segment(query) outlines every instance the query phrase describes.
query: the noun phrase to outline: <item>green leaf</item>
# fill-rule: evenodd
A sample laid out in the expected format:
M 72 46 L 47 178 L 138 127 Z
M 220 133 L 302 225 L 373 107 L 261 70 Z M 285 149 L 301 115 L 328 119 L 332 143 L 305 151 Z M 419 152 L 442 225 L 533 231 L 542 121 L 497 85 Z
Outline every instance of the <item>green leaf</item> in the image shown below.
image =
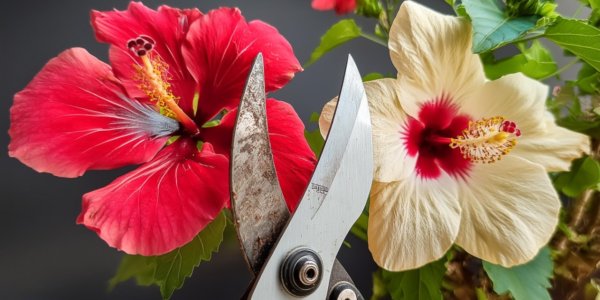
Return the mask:
M 600 0 L 589 0 L 590 5 L 592 9 L 599 9 L 600 7 Z
M 315 154 L 318 160 L 324 145 L 325 140 L 321 134 L 319 129 L 317 129 L 312 132 L 305 130 L 304 133 L 305 138 L 308 144 L 311 149 Z M 319 121 L 320 115 L 314 111 L 310 118 L 311 123 Z
M 361 29 L 358 27 L 353 19 L 346 19 L 339 22 L 331 27 L 321 39 L 321 43 L 312 53 L 310 61 L 303 66 L 306 67 L 310 65 L 316 61 L 322 56 L 328 52 L 341 45 L 357 37 L 361 36 Z
M 155 265 L 150 263 L 149 262 L 148 258 L 140 255 L 125 255 L 120 265 L 116 275 L 109 281 L 108 291 L 112 291 L 116 285 L 127 280 L 131 278 L 136 278 L 138 285 L 148 286 L 154 283 L 153 276 L 154 278 Z
M 551 53 L 539 41 L 535 40 L 530 48 L 526 49 L 525 43 L 520 43 L 516 46 L 521 50 L 522 54 L 517 55 L 499 60 L 495 60 L 492 52 L 488 52 L 481 54 L 483 64 L 486 75 L 489 79 L 494 80 L 506 75 L 521 72 L 527 76 L 534 79 L 542 79 L 556 72 L 557 70 L 557 65 L 553 58 Z
M 202 128 L 208 128 L 216 126 L 220 124 L 221 120 L 215 120 L 208 122 L 203 125 Z
M 154 277 L 154 281 L 159 285 L 163 299 L 169 299 L 175 290 L 181 288 L 184 282 L 185 278 L 191 276 L 194 268 L 198 266 L 202 260 L 206 261 L 210 260 L 213 252 L 217 252 L 220 245 L 223 239 L 223 232 L 226 226 L 226 219 L 225 215 L 222 211 L 218 216 L 201 231 L 192 241 L 185 245 L 166 254 L 154 257 L 154 262 L 156 265 L 156 269 Z
M 317 129 L 312 132 L 310 132 L 307 130 L 304 131 L 304 135 L 311 149 L 315 154 L 317 158 L 317 160 L 320 156 L 322 149 L 324 145 L 324 139 L 321 134 L 319 129 Z
M 444 299 L 441 290 L 443 277 L 446 271 L 445 263 L 446 263 L 445 255 L 442 259 L 428 264 L 418 269 L 401 272 L 392 272 L 385 270 L 382 271 L 382 277 L 391 295 L 393 300 L 439 300 Z
M 350 232 L 360 239 L 366 242 L 368 239 L 367 233 L 368 231 L 368 218 L 365 214 L 361 214 L 359 218 L 355 223 L 350 230 Z
M 363 82 L 365 82 L 380 79 L 381 79 L 385 77 L 381 74 L 377 73 L 372 73 L 365 75 L 362 79 Z
M 550 254 L 550 250 L 544 246 L 533 260 L 523 265 L 507 268 L 484 261 L 482 266 L 489 276 L 493 283 L 494 291 L 500 295 L 510 292 L 513 299 L 518 300 L 529 300 L 533 299 L 540 300 L 551 300 L 550 296 L 547 290 L 551 285 L 549 279 L 553 274 L 553 263 Z
M 318 113 L 314 112 L 313 113 L 310 118 L 309 122 L 313 123 L 314 122 L 318 122 L 320 117 L 320 115 Z
M 471 18 L 467 12 L 465 6 L 462 4 L 456 8 L 456 12 L 457 16 L 471 20 Z
M 535 27 L 537 22 L 542 17 L 535 15 L 519 17 L 514 18 L 508 17 L 504 10 L 499 4 L 497 0 L 462 0 L 467 12 L 472 19 L 473 33 L 473 45 L 472 49 L 473 53 L 479 53 L 495 49 L 500 46 L 511 42 L 524 35 Z
M 600 47 L 597 46 L 600 44 L 600 29 L 594 27 L 581 21 L 570 19 L 561 19 L 563 18 L 557 20 L 554 24 L 546 29 L 545 36 L 547 38 L 563 48 L 575 54 L 595 68 L 595 69 L 600 71 Z
M 452 7 L 454 7 L 456 2 L 456 0 L 445 0 L 446 4 L 447 3 Z
M 574 84 L 579 87 L 580 94 L 595 94 L 597 88 L 600 84 L 600 74 L 595 68 L 588 64 L 584 63 L 581 68 L 578 74 L 577 80 Z
M 588 189 L 597 186 L 600 181 L 600 164 L 591 157 L 587 157 L 574 160 L 570 171 L 561 173 L 555 181 L 554 185 L 556 189 L 561 191 L 566 195 L 572 197 L 576 197 Z
M 376 300 L 385 299 L 385 297 L 389 295 L 389 293 L 382 275 L 383 270 L 379 269 L 372 274 L 373 286 L 372 291 L 373 289 L 373 294 L 371 298 L 371 300 Z

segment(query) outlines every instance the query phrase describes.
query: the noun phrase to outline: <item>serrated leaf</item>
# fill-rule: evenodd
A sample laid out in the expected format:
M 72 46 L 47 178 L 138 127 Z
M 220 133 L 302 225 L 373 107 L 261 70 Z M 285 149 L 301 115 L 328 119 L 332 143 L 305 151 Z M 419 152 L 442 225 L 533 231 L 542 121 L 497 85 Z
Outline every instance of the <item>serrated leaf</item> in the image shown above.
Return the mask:
M 600 71 L 600 46 L 600 29 L 594 27 L 584 22 L 572 19 L 558 19 L 554 24 L 546 29 L 545 36 L 547 38 L 563 48 L 573 53 L 588 63 L 596 69 Z
M 331 27 L 321 39 L 321 43 L 313 52 L 309 61 L 303 66 L 305 67 L 309 66 L 316 61 L 322 56 L 328 52 L 341 45 L 357 37 L 361 36 L 361 29 L 358 27 L 353 19 L 346 19 L 339 22 Z
M 549 293 L 547 290 L 551 285 L 549 279 L 553 274 L 553 263 L 550 254 L 550 250 L 544 246 L 533 260 L 525 264 L 509 268 L 483 261 L 483 267 L 493 283 L 494 291 L 500 295 L 510 292 L 513 299 L 518 300 L 529 300 L 533 299 L 540 300 L 551 300 Z
M 155 265 L 149 262 L 148 258 L 140 255 L 125 255 L 120 265 L 116 275 L 109 281 L 108 291 L 112 291 L 116 285 L 131 278 L 136 278 L 138 285 L 148 286 L 154 283 L 154 277 Z
M 320 117 L 319 113 L 313 112 L 309 120 L 309 122 L 313 123 L 314 122 L 318 122 Z
M 507 16 L 504 10 L 500 5 L 497 0 L 463 0 L 463 4 L 472 21 L 473 31 L 473 45 L 472 49 L 473 53 L 479 53 L 495 49 L 500 46 L 511 42 L 517 39 L 536 27 L 537 21 L 542 17 L 535 15 L 511 18 Z
M 445 263 L 446 263 L 445 255 L 442 259 L 428 264 L 418 269 L 401 272 L 392 272 L 385 270 L 382 271 L 382 277 L 393 300 L 440 300 L 444 298 L 441 291 L 443 278 L 446 271 Z
M 495 60 L 491 52 L 481 54 L 484 68 L 487 78 L 494 80 L 506 75 L 521 72 L 527 76 L 534 79 L 542 79 L 556 72 L 557 70 L 557 65 L 551 54 L 539 41 L 535 40 L 528 50 L 524 44 L 517 44 L 518 48 L 523 52 L 517 55 L 499 60 Z
M 561 173 L 554 182 L 555 189 L 562 191 L 566 195 L 572 197 L 576 197 L 588 189 L 597 186 L 600 182 L 600 164 L 591 157 L 587 157 L 574 160 L 570 171 Z
M 198 266 L 202 260 L 206 261 L 210 260 L 213 252 L 217 252 L 220 245 L 223 239 L 223 232 L 226 226 L 226 219 L 225 215 L 222 211 L 218 216 L 201 231 L 192 241 L 185 245 L 166 254 L 154 257 L 154 262 L 156 265 L 156 271 L 154 277 L 154 281 L 159 285 L 163 299 L 169 299 L 175 290 L 182 287 L 185 279 L 191 276 L 194 268 Z

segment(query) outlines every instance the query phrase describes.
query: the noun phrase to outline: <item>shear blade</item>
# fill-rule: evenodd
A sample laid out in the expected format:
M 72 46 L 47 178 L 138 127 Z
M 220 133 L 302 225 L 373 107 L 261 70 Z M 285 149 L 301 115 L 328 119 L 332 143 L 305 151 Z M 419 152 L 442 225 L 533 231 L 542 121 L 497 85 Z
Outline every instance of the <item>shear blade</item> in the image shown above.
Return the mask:
M 322 283 L 314 293 L 303 299 L 324 300 L 328 294 L 328 290 L 336 255 L 352 225 L 360 215 L 366 203 L 372 180 L 373 163 L 372 159 L 373 155 L 370 118 L 366 96 L 360 75 L 353 60 L 349 57 L 344 80 L 329 134 L 319 161 L 305 194 L 296 211 L 289 221 L 266 262 L 258 275 L 247 299 L 261 300 L 266 299 L 297 299 L 286 292 L 280 283 L 280 266 L 289 252 L 300 246 L 307 246 L 317 251 L 323 263 L 323 274 Z
M 238 109 L 232 144 L 232 153 L 230 163 L 230 177 L 231 207 L 239 242 L 253 276 L 257 274 L 266 260 L 273 245 L 279 236 L 290 215 L 279 184 L 272 156 L 269 138 L 266 111 L 266 99 L 264 81 L 264 70 L 262 53 L 255 58 Z

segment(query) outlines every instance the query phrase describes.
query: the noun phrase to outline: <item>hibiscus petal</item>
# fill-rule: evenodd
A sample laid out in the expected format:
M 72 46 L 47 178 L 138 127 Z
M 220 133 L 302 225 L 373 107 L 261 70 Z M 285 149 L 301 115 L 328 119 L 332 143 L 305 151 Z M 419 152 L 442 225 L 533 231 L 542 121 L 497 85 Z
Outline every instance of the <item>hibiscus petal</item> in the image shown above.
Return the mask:
M 416 174 L 400 181 L 388 183 L 373 182 L 371 193 L 371 201 L 369 213 L 368 236 L 369 249 L 378 265 L 387 270 L 394 271 L 401 271 L 420 267 L 443 256 L 452 245 L 459 229 L 461 210 L 458 200 L 458 190 L 457 183 L 448 175 L 444 173 L 435 180 L 420 179 Z
M 558 222 L 558 216 L 561 205 L 558 197 L 543 167 L 521 158 L 509 155 L 494 164 L 475 164 L 469 179 L 460 184 L 460 196 L 463 213 L 460 230 L 456 243 L 475 256 L 492 263 L 509 267 L 527 262 L 535 257 L 541 247 L 545 245 L 551 237 Z
M 243 90 L 249 70 L 255 57 L 259 52 L 263 53 L 265 72 L 265 87 L 267 92 L 274 91 L 281 88 L 293 78 L 295 73 L 302 69 L 294 54 L 290 45 L 284 37 L 279 34 L 275 28 L 260 21 L 246 22 L 238 9 L 222 8 L 212 11 L 202 17 L 191 26 L 183 51 L 184 56 L 190 71 L 199 84 L 199 100 L 196 120 L 197 124 L 203 124 L 210 120 L 223 109 L 231 110 L 237 106 Z
M 413 117 L 418 118 L 418 114 L 423 103 L 444 96 L 451 99 L 453 103 L 459 105 L 475 90 L 485 82 L 484 72 L 479 57 L 471 52 L 471 23 L 466 19 L 442 15 L 412 1 L 406 1 L 402 5 L 398 14 L 391 28 L 389 44 L 391 58 L 398 72 L 398 96 L 406 113 Z
M 111 246 L 130 254 L 158 255 L 168 252 L 189 242 L 209 223 L 219 214 L 229 199 L 228 180 L 228 161 L 226 157 L 214 153 L 211 145 L 206 143 L 199 152 L 194 140 L 182 137 L 159 153 L 153 160 L 137 169 L 117 179 L 108 186 L 84 195 L 83 200 L 83 210 L 76 223 L 85 225 L 94 231 Z
M 269 133 L 274 162 L 282 192 L 290 210 L 294 211 L 303 195 L 314 170 L 316 162 L 315 156 L 304 138 L 304 126 L 291 105 L 287 103 L 268 98 L 266 105 Z M 232 136 L 237 110 L 233 110 L 224 116 L 219 126 L 201 129 L 201 139 L 214 145 L 215 151 L 228 157 L 230 157 Z
M 133 79 L 137 73 L 134 65 L 142 66 L 142 61 L 127 48 L 127 43 L 130 39 L 134 39 L 141 35 L 150 36 L 156 43 L 152 55 L 158 55 L 169 67 L 170 83 L 174 95 L 179 98 L 179 105 L 188 115 L 193 116 L 193 99 L 196 88 L 196 84 L 187 69 L 181 51 L 181 47 L 191 24 L 203 15 L 196 9 L 190 10 L 181 10 L 162 5 L 157 11 L 150 9 L 138 2 L 131 2 L 127 10 L 107 12 L 92 11 L 92 24 L 99 42 L 111 43 L 110 58 L 115 74 L 123 83 L 132 97 L 147 98 L 146 93 L 137 87 L 141 83 Z
M 312 8 L 318 10 L 330 10 L 334 8 L 336 3 L 336 0 L 313 0 L 311 4 Z
M 15 95 L 14 104 L 11 110 L 12 125 L 9 131 L 12 139 L 9 149 L 9 156 L 15 157 L 38 172 L 47 172 L 64 177 L 76 177 L 91 169 L 110 169 L 148 161 L 159 151 L 171 134 L 180 129 L 177 122 L 161 115 L 148 106 L 127 98 L 121 85 L 114 77 L 109 66 L 100 61 L 81 48 L 74 48 L 64 52 L 49 62 L 23 91 Z
M 406 143 L 406 124 L 409 118 L 401 107 L 396 91 L 396 81 L 393 79 L 381 79 L 364 83 L 370 110 L 373 135 L 374 165 L 374 181 L 385 182 L 397 181 L 405 178 L 413 173 L 417 160 L 415 155 L 409 155 Z M 319 126 L 322 134 L 325 138 L 328 133 L 334 114 L 338 99 L 337 97 L 325 104 L 319 120 Z
M 546 129 L 544 134 L 539 133 L 532 137 L 523 138 L 518 141 L 517 145 L 510 154 L 527 159 L 532 162 L 537 163 L 545 167 L 547 172 L 552 172 L 569 171 L 571 166 L 571 161 L 582 156 L 583 153 L 590 154 L 590 138 L 586 135 L 574 132 L 558 126 L 555 123 L 554 117 L 549 113 L 545 113 Z
M 588 153 L 590 148 L 590 141 L 587 136 L 558 127 L 550 114 L 546 112 L 545 105 L 548 94 L 547 86 L 520 73 L 505 76 L 495 81 L 488 82 L 473 95 L 462 107 L 463 111 L 477 118 L 502 116 L 515 123 L 523 135 L 517 139 L 517 144 L 510 154 L 521 157 L 542 165 L 549 171 L 569 171 L 571 160 L 580 157 L 582 153 Z

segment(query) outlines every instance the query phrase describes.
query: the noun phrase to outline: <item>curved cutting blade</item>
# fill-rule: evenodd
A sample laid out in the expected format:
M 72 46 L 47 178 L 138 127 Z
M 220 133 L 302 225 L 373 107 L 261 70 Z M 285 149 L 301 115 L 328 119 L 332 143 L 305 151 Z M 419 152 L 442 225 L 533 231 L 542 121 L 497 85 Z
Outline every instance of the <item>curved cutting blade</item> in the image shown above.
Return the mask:
M 270 252 L 272 247 L 290 216 L 278 181 L 271 150 L 269 138 L 266 111 L 266 101 L 264 81 L 264 70 L 262 53 L 255 58 L 239 105 L 233 138 L 230 168 L 231 207 L 239 243 L 245 254 L 246 261 L 254 276 L 259 272 Z
M 257 278 L 247 298 L 256 300 L 273 299 L 290 300 L 297 299 L 286 292 L 280 283 L 279 276 L 280 265 L 288 253 L 299 246 L 306 246 L 316 250 L 322 259 L 323 267 L 323 283 L 329 283 L 336 255 L 352 225 L 360 215 L 366 203 L 372 180 L 373 163 L 372 159 L 373 155 L 369 110 L 361 77 L 353 60 L 349 57 L 345 76 L 333 121 L 323 151 L 308 188 L 295 213 L 288 223 Z M 327 297 L 328 284 L 321 284 L 315 292 L 303 299 L 323 300 Z

